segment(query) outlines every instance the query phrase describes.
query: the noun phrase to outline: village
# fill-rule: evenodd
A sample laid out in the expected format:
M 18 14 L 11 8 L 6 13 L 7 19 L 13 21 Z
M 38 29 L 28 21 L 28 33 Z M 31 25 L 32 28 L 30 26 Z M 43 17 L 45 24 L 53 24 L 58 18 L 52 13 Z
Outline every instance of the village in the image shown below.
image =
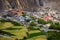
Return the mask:
M 12 1 L 8 0 L 10 1 L 4 0 L 6 1 L 2 1 L 3 6 L 2 4 L 1 6 L 3 7 L 1 7 L 0 16 L 0 40 L 60 40 L 60 11 L 57 9 L 52 9 L 52 8 L 47 6 L 47 7 L 44 6 L 43 8 L 43 6 L 45 2 L 48 2 L 46 1 L 36 1 L 38 0 L 34 1 L 29 1 L 25 0 L 27 1 L 22 1 L 20 0 L 21 1 L 18 0 L 13 1 L 11 0 Z M 28 6 L 25 6 L 25 2 L 27 2 L 27 5 L 29 4 L 28 2 L 31 2 L 30 5 Z M 35 5 L 34 6 L 35 3 L 34 2 L 38 3 Z M 22 4 L 19 3 L 21 2 Z M 32 6 L 31 4 L 32 2 Z M 12 3 L 9 3 L 10 2 Z M 5 3 L 7 4 L 4 4 Z

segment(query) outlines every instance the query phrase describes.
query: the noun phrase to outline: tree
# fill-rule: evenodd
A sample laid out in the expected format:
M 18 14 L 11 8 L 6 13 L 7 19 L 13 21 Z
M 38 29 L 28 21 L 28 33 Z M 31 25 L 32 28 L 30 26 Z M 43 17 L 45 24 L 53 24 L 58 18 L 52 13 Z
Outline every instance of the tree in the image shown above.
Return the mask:
M 55 31 L 49 31 L 48 34 L 48 38 L 46 39 L 51 40 L 60 40 L 60 33 L 59 33 Z
M 30 26 L 36 26 L 36 25 L 33 21 L 32 23 L 31 21 Z
M 47 22 L 42 19 L 38 19 L 38 23 L 41 24 L 46 24 Z
M 54 22 L 51 20 L 49 20 L 46 22 L 52 24 Z

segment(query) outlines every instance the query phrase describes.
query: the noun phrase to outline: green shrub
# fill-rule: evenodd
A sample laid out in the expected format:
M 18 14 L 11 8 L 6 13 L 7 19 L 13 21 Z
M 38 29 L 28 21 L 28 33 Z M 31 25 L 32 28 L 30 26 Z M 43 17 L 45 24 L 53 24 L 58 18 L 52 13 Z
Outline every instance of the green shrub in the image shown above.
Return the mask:
M 28 14 L 23 12 L 22 12 L 23 15 L 22 16 L 24 17 Z
M 53 29 L 60 30 L 60 24 L 58 23 L 54 24 L 50 24 L 52 25 L 48 28 Z
M 55 24 L 51 24 L 50 29 L 53 29 L 55 26 Z
M 37 30 L 39 28 L 35 28 L 36 26 L 37 25 L 33 22 L 31 22 L 28 28 L 28 29 L 33 30 Z
M 0 22 L 7 22 L 7 20 L 1 19 Z
M 29 25 L 28 30 L 39 30 L 39 28 L 35 28 L 34 26 L 30 26 Z
M 59 22 L 56 22 L 55 25 L 60 25 Z
M 50 40 L 60 40 L 60 33 L 59 33 L 55 31 L 50 31 L 49 30 L 47 39 Z
M 44 26 L 42 25 L 39 26 L 40 28 Z
M 47 23 L 53 24 L 53 21 L 52 20 L 48 20 Z
M 36 26 L 36 25 L 33 21 L 32 23 L 31 21 L 30 26 Z
M 16 26 L 21 26 L 23 25 L 19 23 L 14 21 L 11 21 L 12 24 Z
M 33 20 L 37 19 L 35 17 L 31 16 L 29 17 Z
M 47 24 L 47 22 L 42 19 L 38 19 L 38 23 L 41 24 Z
M 11 20 L 7 19 L 8 20 L 2 19 L 1 18 L 0 22 L 11 22 Z

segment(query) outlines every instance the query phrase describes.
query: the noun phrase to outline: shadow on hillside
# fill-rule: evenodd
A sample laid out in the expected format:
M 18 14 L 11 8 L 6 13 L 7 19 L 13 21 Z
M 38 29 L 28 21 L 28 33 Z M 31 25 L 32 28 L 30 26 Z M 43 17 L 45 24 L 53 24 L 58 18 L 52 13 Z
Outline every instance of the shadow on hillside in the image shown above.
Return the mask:
M 15 36 L 15 35 L 8 32 L 7 32 L 0 30 L 0 34 L 3 35 L 14 36 Z
M 27 38 L 37 37 L 35 36 L 45 35 L 45 33 L 43 32 L 39 32 L 30 34 L 29 33 L 29 37 Z
M 9 27 L 11 28 L 1 29 L 4 30 L 21 30 L 23 28 L 13 28 Z

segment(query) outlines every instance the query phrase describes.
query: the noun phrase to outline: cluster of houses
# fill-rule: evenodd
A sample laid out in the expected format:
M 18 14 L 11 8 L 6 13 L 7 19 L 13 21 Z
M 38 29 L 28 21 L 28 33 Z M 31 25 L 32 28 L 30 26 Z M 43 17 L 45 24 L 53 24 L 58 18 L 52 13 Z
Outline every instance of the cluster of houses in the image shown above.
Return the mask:
M 46 8 L 47 9 L 43 9 L 38 12 L 26 12 L 30 15 L 32 15 L 37 18 L 41 18 L 46 21 L 48 20 L 59 21 L 60 21 L 60 11 L 58 10 L 54 10 Z
M 14 20 L 15 19 L 19 22 L 20 22 L 25 25 L 27 24 L 28 26 L 28 22 L 26 22 L 30 20 L 30 22 L 29 23 L 33 21 L 35 22 L 33 23 L 36 23 L 34 20 L 33 19 L 32 21 L 30 16 L 36 17 L 37 18 L 41 18 L 46 21 L 51 20 L 55 21 L 54 22 L 58 21 L 59 23 L 59 18 L 58 18 L 60 13 L 56 11 L 50 9 L 47 11 L 45 10 L 41 11 L 41 10 L 38 12 L 29 12 L 17 9 L 16 10 L 15 9 L 11 10 L 4 10 L 3 14 L 4 12 L 4 15 L 8 16 L 5 18 L 9 19 Z M 47 24 L 43 25 L 43 27 L 39 30 L 44 30 L 46 32 L 49 30 L 50 24 Z M 37 22 L 37 25 L 41 25 L 39 24 Z M 0 17 L 1 19 L 1 15 Z M 36 18 L 35 20 L 37 20 Z M 28 15 L 25 15 L 26 14 Z M 26 16 L 23 16 L 24 15 Z M 11 18 L 12 18 L 13 19 L 11 19 Z M 53 31 L 54 31 L 54 30 L 53 29 Z
M 1 13 L 5 14 L 2 16 L 6 16 L 6 19 L 14 20 L 14 19 L 18 21 L 23 23 L 24 25 L 24 22 L 30 20 L 30 17 L 27 15 L 25 15 L 26 13 L 25 14 L 23 10 L 15 9 L 11 9 L 9 10 L 3 10 L 5 11 Z M 24 15 L 26 16 L 23 16 Z

